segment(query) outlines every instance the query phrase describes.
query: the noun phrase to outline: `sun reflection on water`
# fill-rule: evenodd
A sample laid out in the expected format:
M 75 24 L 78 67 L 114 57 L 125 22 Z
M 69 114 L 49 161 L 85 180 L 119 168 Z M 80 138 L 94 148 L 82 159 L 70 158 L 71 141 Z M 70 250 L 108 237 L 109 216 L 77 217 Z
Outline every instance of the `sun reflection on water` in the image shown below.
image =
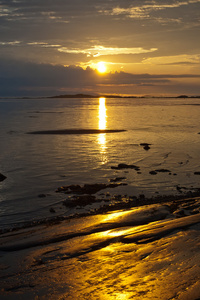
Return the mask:
M 99 122 L 99 130 L 101 130 L 106 129 L 107 125 L 107 117 L 106 110 L 107 112 L 106 105 L 106 98 L 102 97 L 100 97 L 99 100 L 99 116 L 98 114 Z M 100 146 L 100 152 L 103 154 L 105 154 L 106 150 L 106 134 L 104 133 L 102 133 L 98 135 L 98 143 Z M 104 156 L 103 163 L 107 162 L 106 161 L 106 158 Z
M 106 129 L 106 116 L 107 118 L 106 111 L 106 99 L 104 97 L 100 97 L 102 98 L 99 98 L 99 129 Z

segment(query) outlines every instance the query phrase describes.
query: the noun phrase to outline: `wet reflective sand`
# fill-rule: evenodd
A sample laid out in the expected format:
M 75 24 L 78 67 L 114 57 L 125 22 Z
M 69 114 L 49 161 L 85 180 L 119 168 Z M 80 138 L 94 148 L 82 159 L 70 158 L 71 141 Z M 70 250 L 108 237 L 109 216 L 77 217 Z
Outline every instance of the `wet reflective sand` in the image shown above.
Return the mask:
M 188 299 L 195 300 L 200 296 L 200 290 L 198 282 L 200 278 L 200 270 L 199 266 L 200 256 L 199 248 L 200 242 L 200 217 L 199 210 L 200 198 L 173 201 L 162 204 L 154 204 L 128 210 L 116 211 L 105 214 L 67 220 L 60 223 L 26 228 L 1 235 L 0 240 L 0 266 L 1 270 L 0 283 L 1 288 L 0 293 L 1 299 L 114 299 L 179 299 L 184 300 Z

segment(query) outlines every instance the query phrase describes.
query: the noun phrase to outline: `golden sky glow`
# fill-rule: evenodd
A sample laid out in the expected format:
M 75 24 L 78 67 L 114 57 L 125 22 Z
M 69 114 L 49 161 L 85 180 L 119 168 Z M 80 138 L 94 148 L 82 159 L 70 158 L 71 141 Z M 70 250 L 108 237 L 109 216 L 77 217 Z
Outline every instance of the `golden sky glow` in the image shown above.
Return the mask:
M 99 62 L 97 65 L 97 70 L 101 73 L 105 73 L 107 68 L 106 67 L 105 63 L 103 62 Z
M 90 0 L 85 3 L 81 0 L 73 2 L 61 0 L 47 4 L 46 0 L 37 1 L 34 5 L 32 1 L 24 0 L 22 1 L 1 1 L 0 10 L 0 26 L 1 30 L 0 53 L 0 75 L 2 79 L 1 95 L 48 95 L 66 93 L 86 93 L 140 95 L 176 95 L 183 94 L 196 95 L 200 94 L 200 41 L 199 37 L 200 23 L 199 18 L 200 0 L 156 0 L 132 1 L 112 0 L 108 1 L 100 0 Z

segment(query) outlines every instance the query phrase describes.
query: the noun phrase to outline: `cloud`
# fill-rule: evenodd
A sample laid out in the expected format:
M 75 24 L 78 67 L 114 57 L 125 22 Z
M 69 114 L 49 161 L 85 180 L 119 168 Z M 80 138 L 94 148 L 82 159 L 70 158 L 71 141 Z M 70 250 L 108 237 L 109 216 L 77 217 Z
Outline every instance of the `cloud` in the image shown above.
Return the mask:
M 6 18 L 7 20 L 12 21 L 18 20 L 18 21 L 31 18 L 38 21 L 48 21 L 46 20 L 57 22 L 70 22 L 70 19 L 81 16 L 86 17 L 93 14 L 96 9 L 93 0 L 80 1 L 82 0 L 74 0 L 73 2 L 69 1 L 61 0 L 54 1 L 38 0 L 25 0 L 19 1 L 3 0 L 0 4 L 0 8 L 1 16 Z
M 171 63 L 159 64 L 162 65 L 200 65 L 200 63 L 198 62 L 191 62 L 187 61 L 183 62 L 185 61 L 181 61 L 179 62 L 175 62 Z
M 91 57 L 96 57 L 104 55 L 110 55 L 129 54 L 136 54 L 152 52 L 153 52 L 159 49 L 155 48 L 147 49 L 140 48 L 142 47 L 131 48 L 127 48 L 109 47 L 99 46 L 101 45 L 97 46 L 94 46 L 90 48 L 86 49 L 70 49 L 66 47 L 62 47 L 58 49 L 58 51 L 67 53 L 78 54 L 86 54 L 88 57 L 93 56 Z
M 96 90 L 100 91 L 112 84 L 112 91 L 120 85 L 126 87 L 163 86 L 171 85 L 177 78 L 162 77 L 161 75 L 156 78 L 143 75 L 135 75 L 130 73 L 149 73 L 154 74 L 158 73 L 169 74 L 198 74 L 199 54 L 199 41 L 198 37 L 200 24 L 199 17 L 199 8 L 200 0 L 83 0 L 50 0 L 0 0 L 0 56 L 1 90 L 4 94 L 15 93 L 55 93 L 62 91 L 74 91 L 79 89 L 92 91 Z M 79 66 L 95 66 L 99 60 L 104 60 L 107 64 L 108 69 L 115 71 L 124 70 L 125 72 L 112 73 L 105 76 L 99 76 L 91 69 L 84 70 Z
M 11 42 L 4 41 L 6 42 L 0 41 L 0 46 L 8 46 L 6 45 L 13 46 L 20 45 L 21 43 L 21 41 L 9 41 Z
M 147 74 L 133 74 L 122 72 L 108 73 L 104 75 L 99 75 L 96 71 L 89 68 L 85 70 L 79 67 L 72 66 L 64 67 L 60 65 L 40 64 L 29 63 L 14 61 L 6 61 L 0 60 L 0 84 L 1 96 L 49 96 L 68 92 L 72 93 L 79 92 L 89 92 L 93 94 L 97 92 L 105 92 L 109 87 L 109 92 L 114 94 L 118 90 L 120 86 L 126 88 L 141 87 L 141 95 L 142 93 L 142 87 L 146 86 L 151 86 L 158 87 L 162 85 L 169 89 L 168 85 L 172 85 L 174 80 L 199 79 L 200 75 L 185 74 L 179 75 L 171 75 L 159 74 L 155 75 Z
M 113 15 L 125 15 L 131 18 L 137 18 L 135 19 L 145 18 L 149 18 L 151 13 L 157 11 L 159 11 L 169 9 L 179 8 L 179 7 L 188 5 L 193 4 L 200 3 L 200 0 L 191 0 L 187 1 L 165 1 L 165 3 L 160 3 L 160 1 L 152 1 L 152 4 L 146 4 L 144 3 L 149 1 L 144 1 L 142 5 L 140 1 L 140 3 L 132 5 L 133 6 L 127 7 L 119 6 L 115 7 L 110 10 L 100 10 L 101 14 L 102 13 Z
M 73 91 L 73 89 L 77 87 L 81 89 L 90 85 L 95 86 L 97 76 L 96 72 L 89 68 L 87 70 L 83 70 L 82 68 L 74 66 L 66 67 L 59 65 L 41 64 L 29 63 L 20 61 L 10 60 L 11 61 L 1 60 L 0 63 L 0 84 L 1 96 L 8 95 L 12 96 L 19 95 L 45 95 L 52 94 L 52 92 L 57 93 L 61 90 L 69 88 Z
M 43 22 L 47 21 L 52 22 L 68 23 L 78 18 L 84 19 L 90 17 L 94 17 L 103 14 L 113 16 L 126 16 L 130 18 L 140 19 L 149 18 L 152 13 L 163 10 L 179 8 L 181 7 L 200 3 L 200 0 L 177 1 L 173 0 L 158 1 L 146 1 L 148 0 L 141 1 L 137 0 L 133 1 L 123 0 L 112 0 L 108 1 L 102 0 L 76 0 L 72 1 L 60 0 L 55 1 L 37 0 L 24 0 L 20 1 L 2 0 L 0 4 L 0 17 L 4 17 L 6 20 L 13 21 L 17 21 L 30 20 L 39 22 Z
M 62 46 L 58 44 L 50 44 L 46 42 L 30 42 L 28 43 L 27 44 L 27 45 L 34 46 L 36 46 L 48 48 L 57 48 Z
M 143 63 L 148 64 L 184 64 L 200 64 L 200 54 L 197 54 L 191 55 L 184 54 L 182 55 L 159 57 L 148 58 L 143 60 Z

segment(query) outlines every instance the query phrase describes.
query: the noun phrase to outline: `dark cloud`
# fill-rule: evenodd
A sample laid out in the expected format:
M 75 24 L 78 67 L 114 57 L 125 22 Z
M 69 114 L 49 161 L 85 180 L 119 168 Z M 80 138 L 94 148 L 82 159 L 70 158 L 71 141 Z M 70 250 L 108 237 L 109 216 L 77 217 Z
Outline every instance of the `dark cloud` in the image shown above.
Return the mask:
M 66 90 L 71 92 L 79 90 L 100 91 L 111 85 L 110 93 L 118 86 L 156 87 L 170 89 L 175 79 L 196 78 L 197 66 L 194 59 L 189 61 L 188 57 L 192 55 L 196 58 L 200 53 L 200 42 L 198 38 L 200 25 L 199 16 L 200 0 L 76 0 L 0 0 L 0 56 L 1 60 L 0 65 L 1 80 L 0 85 L 0 95 L 42 94 L 55 93 Z M 127 72 L 110 73 L 101 77 L 91 69 L 84 70 L 79 66 L 87 65 L 100 59 L 111 64 L 128 65 L 126 70 L 131 70 L 135 73 L 134 65 L 140 64 L 141 69 L 137 69 L 138 76 Z M 164 60 L 158 63 L 160 69 L 158 73 L 165 73 L 166 67 L 171 65 L 172 71 L 174 66 L 183 67 L 181 75 L 146 75 L 141 73 L 155 73 L 157 69 L 153 70 L 153 63 L 148 61 L 149 58 L 160 58 Z M 96 46 L 101 46 L 107 48 L 111 47 L 115 50 L 111 54 L 105 53 L 97 58 L 90 56 L 86 50 Z M 170 62 L 166 57 L 185 55 L 186 59 Z M 148 49 L 157 49 L 154 51 L 144 51 L 140 53 L 131 52 L 133 48 Z M 198 90 L 195 80 L 193 88 L 195 94 Z M 60 49 L 70 49 L 61 53 Z M 63 67 L 73 65 L 76 67 Z M 117 48 L 123 50 L 117 52 Z M 184 84 L 180 87 L 184 88 Z
M 1 96 L 46 96 L 56 94 L 65 93 L 65 91 L 69 91 L 73 93 L 77 91 L 92 91 L 92 93 L 99 92 L 105 92 L 104 87 L 113 86 L 112 92 L 115 93 L 115 88 L 121 86 L 159 86 L 165 84 L 172 84 L 173 79 L 188 78 L 200 78 L 200 75 L 190 75 L 186 74 L 178 75 L 165 75 L 161 74 L 156 75 L 144 74 L 139 75 L 122 72 L 109 73 L 105 75 L 99 75 L 96 71 L 89 68 L 85 70 L 77 66 L 64 67 L 60 65 L 40 64 L 29 63 L 14 61 L 4 61 L 0 61 L 0 84 Z
M 3 96 L 9 91 L 10 95 L 20 95 L 28 94 L 43 95 L 43 94 L 47 95 L 47 91 L 58 91 L 70 87 L 72 91 L 76 87 L 82 88 L 91 85 L 95 84 L 96 73 L 91 69 L 83 70 L 82 68 L 74 66 L 68 67 L 64 67 L 60 65 L 55 66 L 47 64 L 38 64 L 22 62 L 14 61 L 4 61 L 6 60 L 0 62 L 0 89 Z
M 186 62 L 182 61 L 184 62 L 179 62 L 171 63 L 161 64 L 164 65 L 195 65 L 200 66 L 200 63 L 198 62 L 192 62 L 184 61 Z

